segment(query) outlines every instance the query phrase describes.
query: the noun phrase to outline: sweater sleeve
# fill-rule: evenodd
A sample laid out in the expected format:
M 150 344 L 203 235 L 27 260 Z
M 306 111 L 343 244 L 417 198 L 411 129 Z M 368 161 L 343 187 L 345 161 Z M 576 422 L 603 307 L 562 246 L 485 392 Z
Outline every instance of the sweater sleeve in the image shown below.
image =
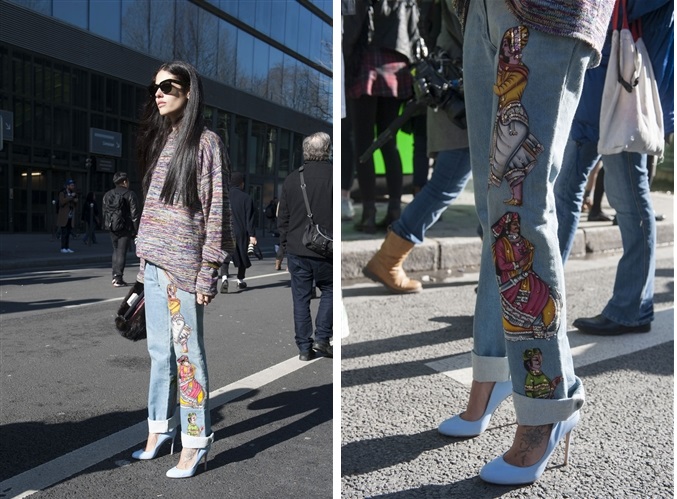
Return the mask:
M 224 166 L 221 143 L 217 136 L 210 134 L 209 140 L 201 142 L 200 155 L 200 161 L 199 196 L 205 222 L 205 229 L 204 242 L 202 248 L 202 264 L 197 278 L 196 287 L 197 292 L 209 295 L 215 295 L 218 269 L 225 259 L 224 242 L 224 202 L 225 198 L 224 191 Z

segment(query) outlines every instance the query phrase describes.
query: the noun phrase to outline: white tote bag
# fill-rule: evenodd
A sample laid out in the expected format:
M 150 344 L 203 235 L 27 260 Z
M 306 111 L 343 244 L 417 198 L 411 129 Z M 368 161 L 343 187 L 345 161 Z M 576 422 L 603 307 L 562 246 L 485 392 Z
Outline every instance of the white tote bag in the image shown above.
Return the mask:
M 612 20 L 612 45 L 602 98 L 600 117 L 600 138 L 598 144 L 598 152 L 604 155 L 617 154 L 623 152 L 635 152 L 659 156 L 663 156 L 664 140 L 663 115 L 656 82 L 646 47 L 641 37 L 641 20 L 636 30 L 637 42 L 628 26 L 625 0 L 617 0 Z M 622 28 L 618 29 L 619 12 L 623 8 Z

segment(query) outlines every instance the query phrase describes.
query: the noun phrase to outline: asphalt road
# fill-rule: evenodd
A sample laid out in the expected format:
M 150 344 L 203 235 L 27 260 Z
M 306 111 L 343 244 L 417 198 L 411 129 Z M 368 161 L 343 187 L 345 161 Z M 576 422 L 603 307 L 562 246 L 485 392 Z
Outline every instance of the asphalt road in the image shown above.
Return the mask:
M 514 436 L 515 423 L 511 400 L 498 407 L 485 434 L 469 439 L 445 438 L 435 430 L 440 422 L 465 408 L 471 380 L 470 359 L 473 314 L 477 274 L 432 277 L 420 295 L 392 296 L 371 282 L 343 283 L 343 295 L 351 332 L 342 342 L 341 380 L 341 497 L 346 498 L 575 498 L 674 498 L 674 247 L 658 250 L 655 291 L 656 316 L 651 333 L 602 338 L 578 333 L 570 326 L 575 318 L 597 315 L 610 297 L 619 253 L 592 260 L 571 260 L 566 268 L 569 336 L 577 375 L 583 379 L 587 397 L 580 423 L 574 431 L 569 467 L 562 468 L 563 446 L 559 445 L 542 478 L 534 484 L 522 487 L 504 487 L 485 484 L 477 475 L 487 461 L 507 450 Z
M 109 266 L 81 267 L 0 275 L 1 402 L 0 433 L 0 498 L 35 492 L 31 497 L 114 497 L 137 498 L 232 497 L 284 497 L 327 498 L 332 496 L 332 359 L 320 358 L 310 362 L 300 362 L 294 339 L 288 272 L 274 272 L 271 258 L 254 264 L 247 274 L 248 289 L 219 295 L 205 312 L 205 339 L 209 366 L 212 419 L 216 440 L 208 457 L 208 469 L 189 480 L 170 480 L 163 475 L 178 462 L 179 441 L 173 457 L 166 445 L 155 460 L 143 462 L 132 461 L 131 452 L 144 445 L 147 432 L 146 409 L 149 363 L 145 341 L 134 343 L 119 336 L 112 325 L 115 311 L 127 289 L 111 287 Z M 311 309 L 316 312 L 318 301 L 314 299 Z

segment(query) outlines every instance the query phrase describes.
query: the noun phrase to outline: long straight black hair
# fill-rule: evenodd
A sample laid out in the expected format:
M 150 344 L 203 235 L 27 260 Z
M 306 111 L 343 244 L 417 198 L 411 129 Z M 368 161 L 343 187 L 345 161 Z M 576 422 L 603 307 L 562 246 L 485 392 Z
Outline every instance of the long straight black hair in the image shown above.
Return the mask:
M 195 206 L 198 201 L 197 170 L 200 139 L 204 126 L 203 111 L 204 107 L 202 83 L 195 67 L 183 61 L 166 62 L 154 73 L 152 84 L 160 71 L 166 71 L 181 83 L 182 91 L 191 93 L 177 125 L 176 150 L 170 162 L 167 176 L 160 195 L 160 200 L 167 204 L 181 203 L 185 207 Z M 155 166 L 169 135 L 172 131 L 171 119 L 160 114 L 154 97 L 150 97 L 144 109 L 140 124 L 139 135 L 137 141 L 137 149 L 144 199 L 148 191 Z

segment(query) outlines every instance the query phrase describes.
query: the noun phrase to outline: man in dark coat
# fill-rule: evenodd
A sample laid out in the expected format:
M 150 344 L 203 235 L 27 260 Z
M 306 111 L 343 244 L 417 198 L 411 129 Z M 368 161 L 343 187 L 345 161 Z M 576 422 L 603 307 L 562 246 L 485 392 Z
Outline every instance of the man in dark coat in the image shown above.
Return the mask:
M 287 255 L 288 269 L 291 276 L 291 284 L 295 330 L 295 339 L 299 352 L 299 359 L 305 361 L 311 360 L 318 351 L 329 357 L 333 357 L 333 350 L 330 340 L 333 334 L 333 270 L 332 261 L 306 248 L 302 241 L 302 236 L 309 221 L 302 191 L 299 168 L 288 175 L 284 182 L 280 198 L 278 216 L 278 228 L 280 232 L 280 244 Z M 305 186 L 314 222 L 332 233 L 332 186 L 333 170 L 329 159 L 331 148 L 331 137 L 322 131 L 305 138 L 303 142 L 303 170 Z M 315 285 L 322 291 L 315 322 L 315 332 L 313 341 L 313 325 L 310 313 L 310 301 Z
M 233 230 L 236 242 L 236 249 L 232 257 L 233 262 L 237 269 L 237 280 L 239 289 L 244 289 L 248 286 L 244 280 L 246 269 L 252 265 L 248 255 L 248 248 L 249 244 L 257 245 L 257 240 L 255 236 L 254 217 L 254 203 L 252 199 L 244 190 L 244 175 L 240 172 L 232 172 L 229 192 Z M 221 293 L 228 293 L 228 271 L 229 261 L 225 261 L 222 276 Z

